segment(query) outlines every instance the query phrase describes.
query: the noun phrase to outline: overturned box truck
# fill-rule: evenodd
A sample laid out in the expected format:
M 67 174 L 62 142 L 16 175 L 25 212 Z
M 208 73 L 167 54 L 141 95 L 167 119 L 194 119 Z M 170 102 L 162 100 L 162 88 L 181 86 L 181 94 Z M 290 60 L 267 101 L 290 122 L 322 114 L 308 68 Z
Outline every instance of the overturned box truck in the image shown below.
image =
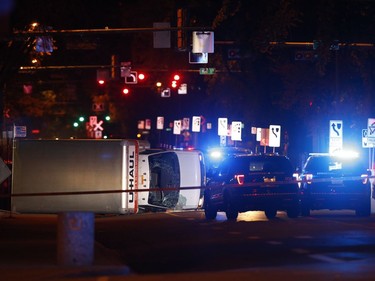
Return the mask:
M 109 213 L 116 214 L 136 213 L 143 210 L 183 210 L 200 208 L 203 200 L 203 191 L 201 187 L 205 185 L 205 172 L 204 159 L 202 153 L 198 151 L 188 151 L 151 149 L 146 141 L 129 140 L 36 140 L 16 139 L 14 143 L 12 175 L 12 193 L 11 204 L 12 211 L 23 213 L 54 213 L 68 211 L 88 211 L 105 214 Z

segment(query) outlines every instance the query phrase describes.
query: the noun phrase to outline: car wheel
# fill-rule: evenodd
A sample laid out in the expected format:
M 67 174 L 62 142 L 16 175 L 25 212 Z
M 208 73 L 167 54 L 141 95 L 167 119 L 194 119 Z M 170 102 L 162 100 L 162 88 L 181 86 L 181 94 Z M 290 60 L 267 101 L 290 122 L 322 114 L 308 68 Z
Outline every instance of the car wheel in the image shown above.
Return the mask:
M 277 210 L 273 208 L 268 208 L 270 209 L 267 209 L 264 211 L 266 216 L 268 219 L 272 219 L 276 217 L 277 211 Z
M 364 202 L 361 202 L 355 211 L 356 212 L 356 216 L 365 217 L 367 217 L 371 215 L 371 200 L 369 197 L 368 199 L 366 198 L 367 199 L 362 201 Z
M 231 202 L 230 198 L 226 198 L 225 203 L 225 208 L 226 216 L 228 220 L 236 220 L 238 216 L 238 211 L 233 203 L 234 202 Z
M 210 201 L 209 199 L 205 205 L 204 212 L 205 210 L 205 216 L 207 220 L 214 220 L 216 218 L 217 214 L 217 209 L 215 206 L 214 207 Z

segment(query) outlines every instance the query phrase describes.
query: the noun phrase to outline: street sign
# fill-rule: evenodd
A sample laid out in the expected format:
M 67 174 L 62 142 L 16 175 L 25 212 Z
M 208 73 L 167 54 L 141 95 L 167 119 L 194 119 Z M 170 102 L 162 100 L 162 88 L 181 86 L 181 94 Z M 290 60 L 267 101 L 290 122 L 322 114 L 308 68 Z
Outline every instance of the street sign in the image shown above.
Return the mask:
M 260 135 L 260 145 L 263 146 L 268 146 L 269 144 L 269 129 L 267 128 L 261 128 Z
M 189 63 L 192 64 L 207 64 L 208 62 L 208 53 L 195 53 L 189 52 Z
M 163 130 L 164 128 L 164 117 L 160 116 L 158 117 L 157 118 L 157 130 Z
M 269 146 L 272 147 L 280 147 L 281 133 L 281 126 L 279 125 L 270 125 L 269 128 Z
M 227 136 L 228 134 L 228 119 L 226 118 L 218 118 L 218 135 L 221 136 Z
M 329 137 L 329 153 L 332 153 L 343 149 L 343 121 L 341 120 L 330 120 Z
M 171 32 L 167 30 L 165 31 L 159 31 L 153 32 L 153 47 L 156 48 L 170 48 L 171 46 Z M 153 24 L 153 28 L 162 28 L 166 29 L 170 28 L 170 23 L 168 22 L 154 22 Z
M 104 103 L 93 103 L 92 110 L 95 112 L 100 112 L 104 111 L 105 107 L 104 109 Z
M 97 116 L 90 116 L 89 119 L 89 124 L 91 127 L 95 127 L 94 126 L 97 122 Z
M 256 141 L 259 141 L 260 142 L 262 138 L 262 128 L 256 128 Z
M 26 137 L 27 133 L 27 129 L 26 126 L 14 126 L 14 137 Z
M 161 93 L 161 97 L 166 98 L 166 97 L 170 97 L 171 95 L 171 93 L 170 88 L 166 88 L 162 90 Z
M 151 119 L 146 119 L 145 122 L 145 128 L 146 130 L 150 130 L 151 128 Z
M 182 128 L 180 129 L 185 130 L 189 130 L 190 128 L 190 118 L 183 118 L 182 123 Z M 194 121 L 194 116 L 193 119 Z
M 173 130 L 173 134 L 177 135 L 181 134 L 181 120 L 175 120 L 174 123 Z
M 131 67 L 131 62 L 121 62 L 120 72 L 120 76 L 124 78 L 129 76 L 130 75 Z
M 137 71 L 130 71 L 130 74 L 127 76 L 125 76 L 125 83 L 128 84 L 137 84 L 138 82 L 138 76 Z
M 375 118 L 368 118 L 367 136 L 368 143 L 372 146 L 374 146 L 375 144 Z
M 199 71 L 200 75 L 211 75 L 215 74 L 215 68 L 200 68 Z
M 368 140 L 367 135 L 367 131 L 369 130 L 365 129 L 362 129 L 362 147 L 365 148 L 369 148 Z
M 102 138 L 102 131 L 100 130 L 96 130 L 94 134 L 95 134 L 94 138 L 95 136 L 95 139 L 99 139 Z
M 138 120 L 137 127 L 139 130 L 144 130 L 145 128 L 145 121 L 143 120 Z
M 199 116 L 193 116 L 192 123 L 192 131 L 195 132 L 200 132 L 201 122 L 201 117 Z
M 193 31 L 192 36 L 192 53 L 214 53 L 214 32 L 212 31 Z
M 182 83 L 179 87 L 177 92 L 179 93 L 177 94 L 187 94 L 187 85 L 186 83 Z
M 94 131 L 103 131 L 103 127 L 101 126 L 103 123 L 102 119 L 101 121 L 100 121 L 94 125 Z
M 242 122 L 238 121 L 233 121 L 231 124 L 231 139 L 234 141 L 240 141 L 242 140 L 241 136 L 242 126 Z

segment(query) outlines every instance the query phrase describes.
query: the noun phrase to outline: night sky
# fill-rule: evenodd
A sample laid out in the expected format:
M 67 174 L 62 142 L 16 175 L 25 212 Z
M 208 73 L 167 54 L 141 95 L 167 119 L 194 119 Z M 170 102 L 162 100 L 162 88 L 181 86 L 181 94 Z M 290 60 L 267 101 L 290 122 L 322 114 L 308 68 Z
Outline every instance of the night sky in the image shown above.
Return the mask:
M 174 120 L 201 115 L 205 122 L 212 124 L 212 129 L 198 134 L 199 146 L 218 142 L 216 118 L 227 117 L 229 121 L 240 121 L 244 123 L 242 145 L 257 146 L 250 127 L 267 127 L 272 124 L 282 125 L 282 132 L 288 133 L 289 151 L 283 146 L 287 140 L 283 139 L 279 152 L 293 155 L 327 149 L 329 120 L 344 120 L 344 144 L 361 147 L 361 131 L 374 110 L 374 59 L 375 1 L 40 1 L 15 1 L 7 0 L 0 3 L 1 23 L 0 76 L 5 98 L 4 107 L 11 116 L 4 118 L 5 125 L 16 122 L 40 131 L 35 137 L 82 137 L 86 131 L 72 128 L 71 124 L 81 115 L 89 116 L 98 112 L 92 112 L 92 106 L 99 101 L 105 105 L 105 111 L 97 114 L 111 115 L 111 123 L 106 126 L 106 132 L 111 137 L 134 138 L 139 131 L 137 125 L 139 120 L 152 119 L 152 130 L 142 137 L 176 143 L 175 137 L 155 130 L 156 116 L 165 116 L 166 126 Z M 169 22 L 172 27 L 176 27 L 178 7 L 187 12 L 183 23 L 189 27 L 209 27 L 215 34 L 215 54 L 209 54 L 209 62 L 203 65 L 189 63 L 189 52 L 191 48 L 191 30 L 184 33 L 187 39 L 185 48 L 179 50 L 176 45 L 176 32 L 171 32 L 171 49 L 154 49 L 152 32 L 130 32 L 99 34 L 84 32 L 77 34 L 59 34 L 53 37 L 55 50 L 49 55 L 35 54 L 27 37 L 14 35 L 18 32 L 30 30 L 30 24 L 36 20 L 42 29 L 62 30 L 130 28 L 152 27 L 154 22 Z M 96 84 L 97 67 L 108 68 L 114 56 L 118 67 L 121 62 L 131 62 L 132 69 L 147 74 L 144 84 L 131 85 L 128 97 L 120 94 L 125 82 L 116 75 L 102 89 Z M 182 95 L 172 92 L 171 98 L 162 98 L 153 84 L 160 80 L 167 86 L 174 72 L 180 72 L 183 82 L 188 84 L 188 95 Z M 19 66 L 33 66 L 30 62 L 32 55 L 40 58 L 39 67 L 51 67 L 27 72 L 18 71 Z M 215 68 L 216 75 L 199 75 L 200 67 Z M 23 85 L 33 85 L 33 92 L 25 96 Z M 238 58 L 229 58 L 228 51 L 238 51 Z M 310 44 L 286 45 L 285 42 L 305 42 Z M 71 66 L 71 69 L 57 69 L 56 66 Z M 297 54 L 306 55 L 301 61 Z M 269 42 L 279 42 L 275 46 Z

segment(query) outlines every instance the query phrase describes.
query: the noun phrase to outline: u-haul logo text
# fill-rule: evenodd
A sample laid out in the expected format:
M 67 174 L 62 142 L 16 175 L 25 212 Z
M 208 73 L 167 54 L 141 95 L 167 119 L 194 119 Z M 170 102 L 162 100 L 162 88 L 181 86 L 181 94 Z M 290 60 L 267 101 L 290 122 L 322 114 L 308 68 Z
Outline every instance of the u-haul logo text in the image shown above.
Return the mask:
M 135 151 L 134 147 L 129 147 L 128 167 L 128 189 L 130 190 L 134 190 L 135 188 L 135 171 L 136 167 L 135 158 Z M 134 202 L 134 192 L 129 192 L 128 200 L 131 204 L 132 203 Z

